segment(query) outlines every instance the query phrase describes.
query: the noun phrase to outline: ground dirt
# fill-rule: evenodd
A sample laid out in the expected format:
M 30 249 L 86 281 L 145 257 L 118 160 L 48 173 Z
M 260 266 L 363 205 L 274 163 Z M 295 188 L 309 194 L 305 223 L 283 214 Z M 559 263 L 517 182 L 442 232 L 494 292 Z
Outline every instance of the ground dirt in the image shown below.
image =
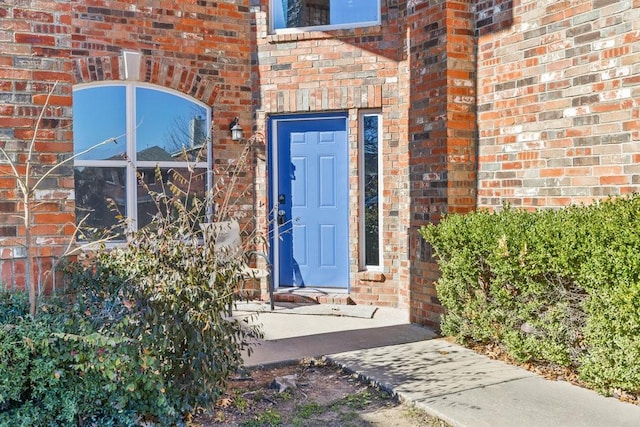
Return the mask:
M 354 375 L 321 360 L 303 360 L 300 364 L 250 371 L 245 375 L 232 378 L 225 394 L 218 402 L 210 415 L 203 415 L 193 420 L 194 426 L 211 427 L 220 425 L 231 426 L 318 426 L 328 427 L 338 426 L 433 427 L 446 427 L 446 423 L 416 408 L 400 402 L 387 393 L 363 382 Z M 287 386 L 283 392 L 269 387 L 277 377 Z

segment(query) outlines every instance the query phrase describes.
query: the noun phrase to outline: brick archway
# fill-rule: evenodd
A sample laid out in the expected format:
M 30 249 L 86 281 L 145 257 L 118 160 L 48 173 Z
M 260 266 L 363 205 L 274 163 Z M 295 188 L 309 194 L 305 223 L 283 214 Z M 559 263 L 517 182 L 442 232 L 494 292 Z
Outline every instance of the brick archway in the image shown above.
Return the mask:
M 140 64 L 140 81 L 172 89 L 190 96 L 210 106 L 214 105 L 220 89 L 217 83 L 201 75 L 196 68 L 182 65 L 174 62 L 170 59 L 142 56 Z M 73 59 L 73 84 L 88 83 L 112 80 L 124 80 L 124 64 L 121 56 L 117 55 L 97 57 L 82 57 Z

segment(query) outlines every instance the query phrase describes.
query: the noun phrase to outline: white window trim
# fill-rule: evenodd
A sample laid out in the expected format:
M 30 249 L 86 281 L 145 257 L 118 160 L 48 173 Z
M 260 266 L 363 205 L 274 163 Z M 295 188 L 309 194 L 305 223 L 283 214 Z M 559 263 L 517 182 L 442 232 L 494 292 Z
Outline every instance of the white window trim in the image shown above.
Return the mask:
M 383 231 L 383 186 L 384 176 L 383 172 L 382 127 L 382 113 L 378 110 L 361 110 L 358 115 L 359 131 L 358 130 L 359 138 L 358 144 L 359 150 L 359 186 L 360 190 L 359 205 L 359 211 L 363 213 L 359 218 L 360 245 L 359 250 L 360 265 L 362 270 L 373 271 L 384 271 Z M 367 265 L 366 262 L 365 213 L 365 194 L 364 190 L 365 182 L 365 172 L 364 163 L 365 159 L 364 140 L 364 116 L 378 116 L 378 231 L 378 248 L 379 252 L 378 257 L 379 261 L 379 265 Z
M 213 180 L 212 163 L 213 163 L 211 133 L 211 109 L 208 105 L 177 91 L 160 86 L 132 81 L 107 81 L 73 85 L 73 91 L 89 89 L 99 87 L 125 87 L 126 128 L 126 153 L 129 160 L 74 160 L 74 167 L 122 167 L 126 169 L 125 174 L 127 211 L 126 215 L 133 230 L 138 228 L 137 196 L 136 192 L 137 186 L 137 177 L 136 170 L 140 168 L 151 168 L 192 167 L 207 170 L 207 190 L 212 187 Z M 207 140 L 209 144 L 206 161 L 200 162 L 165 162 L 143 161 L 137 162 L 136 155 L 136 126 L 135 119 L 136 105 L 135 98 L 136 88 L 145 88 L 177 96 L 204 108 L 207 112 L 206 118 Z
M 313 26 L 289 28 L 284 28 L 276 29 L 274 25 L 275 19 L 274 4 L 276 0 L 269 0 L 269 24 L 271 34 L 292 34 L 316 31 L 321 31 L 345 29 L 352 29 L 368 27 L 381 25 L 381 12 L 382 0 L 377 0 L 377 20 L 371 21 L 355 22 L 342 24 Z

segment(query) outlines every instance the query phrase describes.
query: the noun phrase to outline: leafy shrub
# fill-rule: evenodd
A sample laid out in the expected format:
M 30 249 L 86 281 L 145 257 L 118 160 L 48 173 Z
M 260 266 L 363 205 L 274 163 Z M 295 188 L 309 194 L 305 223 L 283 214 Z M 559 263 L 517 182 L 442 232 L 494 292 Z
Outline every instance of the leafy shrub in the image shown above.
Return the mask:
M 131 234 L 126 245 L 112 249 L 100 248 L 88 258 L 65 267 L 71 285 L 66 295 L 47 301 L 35 318 L 30 316 L 26 297 L 6 294 L 2 298 L 0 332 L 0 425 L 136 425 L 146 421 L 161 425 L 180 425 L 187 413 L 212 404 L 224 389 L 228 376 L 242 365 L 242 351 L 249 349 L 250 340 L 261 335 L 256 327 L 226 315 L 244 278 L 241 261 L 234 256 L 222 256 L 210 245 L 203 244 L 203 233 L 198 223 L 204 217 L 206 202 L 195 198 L 171 185 L 167 192 L 150 193 L 159 210 L 148 227 Z
M 25 311 L 25 305 L 28 300 L 28 296 L 23 292 L 10 292 L 0 282 L 0 324 L 11 324 L 22 318 L 23 318 L 29 314 L 28 310 Z
M 589 206 L 530 212 L 512 209 L 506 206 L 499 212 L 480 211 L 465 215 L 449 215 L 439 225 L 430 225 L 421 229 L 422 236 L 435 248 L 442 275 L 436 284 L 439 297 L 447 311 L 442 320 L 442 331 L 464 342 L 500 343 L 516 359 L 522 361 L 539 360 L 578 368 L 583 380 L 602 391 L 617 387 L 632 392 L 640 392 L 640 285 L 640 196 L 611 199 Z
M 596 209 L 592 209 L 588 221 L 595 226 L 589 227 L 589 235 L 585 243 L 589 255 L 580 267 L 580 281 L 590 296 L 584 307 L 588 315 L 584 334 L 590 348 L 580 368 L 581 376 L 599 389 L 619 388 L 638 393 L 640 389 L 640 209 L 640 195 L 628 199 L 604 202 Z
M 24 328 L 18 322 L 28 314 L 28 301 L 25 293 L 10 293 L 0 289 L 0 411 L 4 411 L 14 401 L 19 401 L 27 379 L 30 356 L 28 343 L 33 341 L 29 334 L 25 334 Z
M 46 305 L 41 306 L 41 311 L 35 319 L 30 316 L 3 316 L 4 321 L 0 325 L 0 426 L 66 425 L 86 424 L 93 420 L 100 425 L 134 425 L 141 415 L 147 413 L 157 416 L 162 413 L 165 405 L 156 400 L 151 411 L 140 404 L 149 400 L 149 395 L 142 400 L 131 393 L 132 384 L 138 387 L 160 384 L 165 380 L 144 365 L 148 360 L 138 357 L 139 349 L 131 342 L 99 334 L 91 327 L 90 322 L 74 323 L 74 318 L 80 318 L 82 313 L 67 312 L 64 301 L 51 301 Z M 26 296 L 19 294 L 10 295 L 2 294 L 0 308 L 1 313 L 22 311 L 28 314 L 29 306 Z M 91 314 L 85 314 L 86 319 L 91 319 Z M 20 308 L 16 302 L 24 302 Z

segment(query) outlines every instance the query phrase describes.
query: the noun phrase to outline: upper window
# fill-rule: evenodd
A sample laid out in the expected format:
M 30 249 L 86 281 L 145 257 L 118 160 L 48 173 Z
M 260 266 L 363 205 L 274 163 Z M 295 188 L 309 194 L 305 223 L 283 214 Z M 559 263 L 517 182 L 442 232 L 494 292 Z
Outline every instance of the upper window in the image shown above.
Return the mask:
M 78 156 L 75 160 L 76 221 L 86 217 L 85 225 L 105 230 L 117 222 L 114 208 L 128 219 L 133 229 L 147 225 L 157 210 L 149 192 L 169 191 L 170 184 L 197 196 L 203 196 L 209 183 L 210 155 L 204 149 L 209 138 L 210 120 L 211 115 L 208 107 L 179 93 L 133 83 L 81 86 L 74 89 L 73 101 L 74 151 Z M 117 142 L 94 147 L 103 141 L 113 139 Z
M 322 30 L 328 28 L 352 28 L 380 24 L 380 0 L 271 0 L 271 15 L 274 31 L 283 32 L 288 29 Z

